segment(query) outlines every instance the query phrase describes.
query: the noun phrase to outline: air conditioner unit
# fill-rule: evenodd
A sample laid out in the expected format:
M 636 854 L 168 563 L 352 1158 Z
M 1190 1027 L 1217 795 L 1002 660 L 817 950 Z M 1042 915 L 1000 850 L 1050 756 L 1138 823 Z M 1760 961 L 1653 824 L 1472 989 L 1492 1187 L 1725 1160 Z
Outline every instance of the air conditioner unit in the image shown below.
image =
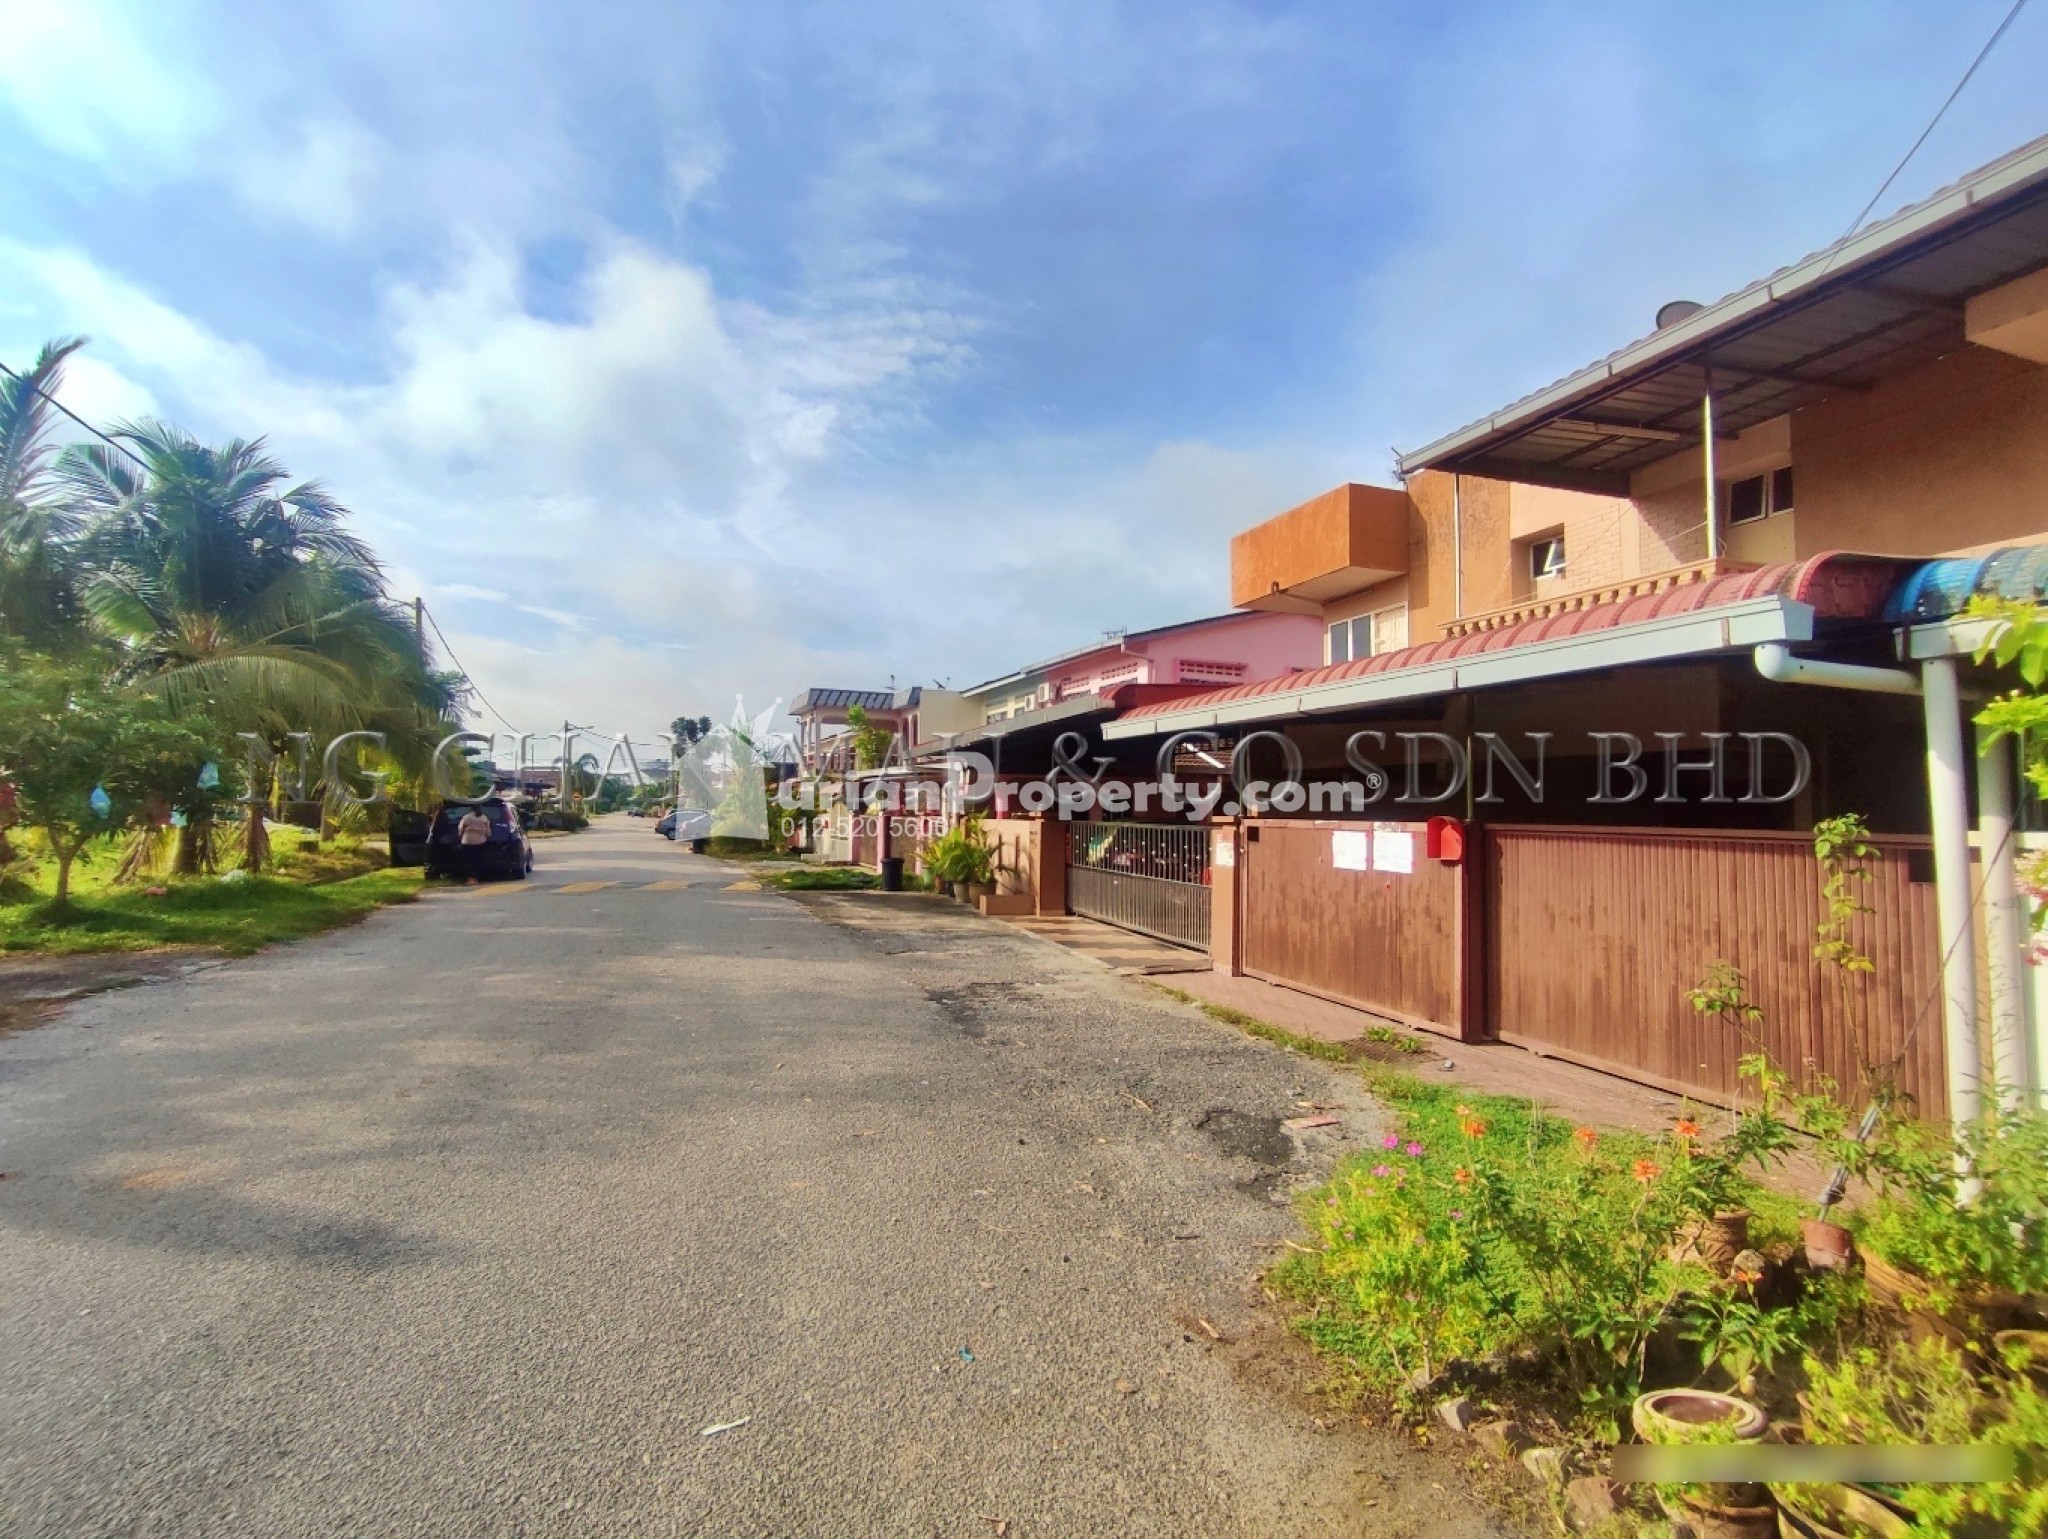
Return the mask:
M 1052 685 L 1049 681 L 1038 686 L 1037 699 L 1042 704 L 1051 701 L 1053 693 Z

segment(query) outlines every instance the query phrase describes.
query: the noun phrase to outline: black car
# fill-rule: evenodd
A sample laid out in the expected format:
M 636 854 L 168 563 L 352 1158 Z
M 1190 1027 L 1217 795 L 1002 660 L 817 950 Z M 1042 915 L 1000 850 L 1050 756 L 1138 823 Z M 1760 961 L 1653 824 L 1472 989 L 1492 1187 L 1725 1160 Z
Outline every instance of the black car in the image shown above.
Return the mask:
M 437 809 L 426 844 L 425 876 L 492 876 L 523 880 L 533 866 L 532 847 L 512 806 L 501 798 L 493 797 L 476 799 L 449 799 Z M 460 843 L 459 824 L 470 811 L 480 811 L 491 823 L 488 841 L 475 849 L 474 863 Z

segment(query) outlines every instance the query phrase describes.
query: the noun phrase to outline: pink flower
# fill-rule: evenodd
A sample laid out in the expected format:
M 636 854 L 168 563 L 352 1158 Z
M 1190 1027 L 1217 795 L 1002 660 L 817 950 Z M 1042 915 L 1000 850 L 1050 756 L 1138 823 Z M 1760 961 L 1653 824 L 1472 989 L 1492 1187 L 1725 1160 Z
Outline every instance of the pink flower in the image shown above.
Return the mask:
M 1390 1167 L 1384 1164 L 1380 1164 L 1373 1167 L 1371 1174 L 1376 1177 L 1381 1178 L 1388 1176 L 1391 1172 Z
M 1465 1216 L 1463 1210 L 1459 1209 L 1453 1209 L 1449 1211 L 1449 1217 L 1455 1220 L 1460 1220 Z
M 1390 1134 L 1383 1138 L 1382 1143 L 1383 1147 L 1390 1150 L 1398 1148 L 1401 1144 L 1398 1135 Z
M 1405 1152 L 1412 1157 L 1420 1157 L 1424 1152 L 1424 1146 L 1419 1142 L 1410 1141 L 1405 1148 Z

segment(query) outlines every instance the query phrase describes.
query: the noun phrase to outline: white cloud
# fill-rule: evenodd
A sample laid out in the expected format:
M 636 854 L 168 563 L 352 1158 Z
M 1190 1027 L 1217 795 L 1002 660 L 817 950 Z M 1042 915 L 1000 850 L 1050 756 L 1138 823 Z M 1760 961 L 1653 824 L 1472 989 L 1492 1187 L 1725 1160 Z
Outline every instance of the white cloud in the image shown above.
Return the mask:
M 205 73 L 180 43 L 187 32 L 181 7 L 170 3 L 139 12 L 99 0 L 0 0 L 0 101 L 11 107 L 22 127 L 53 151 L 91 162 L 115 181 L 135 181 L 187 164 L 193 151 L 219 120 Z
M 431 590 L 437 594 L 460 599 L 502 603 L 509 601 L 510 596 L 502 590 L 456 582 L 435 584 Z
M 362 125 L 341 116 L 310 119 L 273 142 L 258 140 L 238 156 L 233 163 L 234 181 L 246 200 L 258 210 L 335 239 L 344 239 L 356 231 L 386 159 L 384 147 Z

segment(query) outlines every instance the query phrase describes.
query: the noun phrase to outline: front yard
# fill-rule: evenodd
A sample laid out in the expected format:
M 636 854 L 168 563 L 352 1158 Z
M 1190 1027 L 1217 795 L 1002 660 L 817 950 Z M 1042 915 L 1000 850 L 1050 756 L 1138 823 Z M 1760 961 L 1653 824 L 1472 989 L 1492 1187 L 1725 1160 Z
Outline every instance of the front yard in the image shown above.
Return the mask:
M 418 870 L 387 868 L 377 845 L 343 839 L 313 842 L 296 829 L 272 828 L 272 859 L 263 875 L 234 872 L 182 878 L 147 872 L 125 882 L 117 879 L 132 836 L 111 836 L 90 846 L 73 872 L 71 901 L 63 910 L 53 906 L 54 869 L 18 831 L 14 838 L 26 857 L 9 867 L 7 884 L 0 888 L 0 951 L 57 954 L 144 950 L 171 946 L 210 947 L 241 956 L 273 943 L 297 939 L 355 921 L 378 907 L 416 897 L 422 883 Z

